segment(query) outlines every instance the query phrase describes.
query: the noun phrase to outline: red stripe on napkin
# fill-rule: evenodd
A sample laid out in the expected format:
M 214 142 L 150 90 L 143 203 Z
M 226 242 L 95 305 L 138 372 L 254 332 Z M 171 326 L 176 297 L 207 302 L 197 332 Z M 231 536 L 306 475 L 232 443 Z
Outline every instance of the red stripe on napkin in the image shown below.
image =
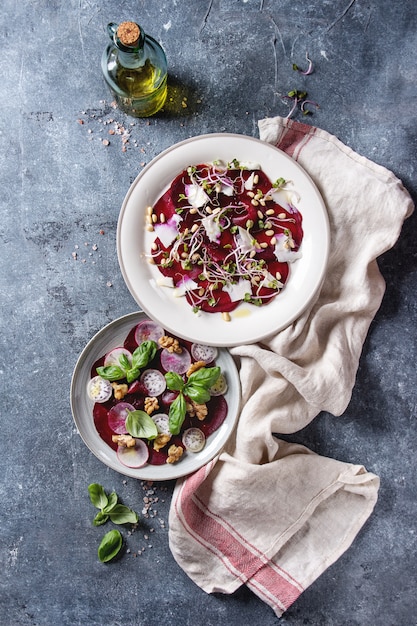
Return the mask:
M 214 461 L 186 479 L 183 483 L 174 504 L 176 513 L 185 531 L 219 559 L 224 567 L 243 583 L 247 583 L 258 596 L 282 611 L 286 610 L 299 596 L 304 588 L 284 570 L 273 563 L 253 545 L 246 541 L 228 522 L 218 515 L 214 514 L 197 495 L 197 489 L 206 478 L 212 469 Z
M 303 148 L 311 139 L 314 135 L 317 129 L 302 123 L 291 120 L 287 120 L 287 125 L 283 128 L 280 136 L 277 141 L 276 146 L 297 161 Z

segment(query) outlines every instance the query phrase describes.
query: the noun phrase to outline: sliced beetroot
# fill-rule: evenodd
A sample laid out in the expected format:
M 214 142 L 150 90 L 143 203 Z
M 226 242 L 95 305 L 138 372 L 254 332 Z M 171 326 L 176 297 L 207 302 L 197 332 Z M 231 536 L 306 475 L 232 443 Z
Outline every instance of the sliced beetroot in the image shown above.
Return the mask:
M 182 374 L 186 373 L 190 366 L 192 361 L 190 353 L 184 347 L 181 353 L 178 354 L 173 352 L 169 352 L 167 349 L 163 349 L 161 353 L 161 364 L 164 370 L 167 372 L 171 371 L 181 375 Z
M 159 339 L 165 334 L 164 329 L 158 324 L 150 320 L 144 320 L 137 325 L 135 332 L 135 342 L 139 345 L 145 341 L 151 340 L 156 342 L 158 344 Z
M 125 434 L 128 432 L 126 428 L 126 420 L 128 413 L 134 411 L 135 407 L 129 403 L 125 402 L 119 402 L 110 409 L 108 413 L 108 424 L 111 430 L 118 434 Z
M 136 439 L 135 446 L 130 448 L 126 447 L 118 446 L 117 451 L 117 456 L 120 462 L 124 465 L 131 468 L 138 468 L 142 467 L 147 463 L 149 456 L 149 450 L 147 445 L 140 439 Z
M 232 301 L 228 293 L 220 289 L 213 289 L 211 292 L 212 296 L 215 301 L 214 305 L 206 301 L 201 302 L 201 310 L 211 313 L 216 312 L 229 312 L 235 309 L 240 303 L 239 301 Z M 194 300 L 198 297 L 198 292 L 193 292 L 190 294 L 186 294 L 187 301 L 192 304 Z
M 166 387 L 166 381 L 164 376 L 159 370 L 153 369 L 148 369 L 143 372 L 140 378 L 140 381 L 146 389 L 149 396 L 159 396 L 165 391 Z
M 128 394 L 132 394 L 140 392 L 144 392 L 145 390 L 143 386 L 140 382 L 139 380 L 135 380 L 129 385 L 128 390 Z
M 96 403 L 93 408 L 93 418 L 95 427 L 97 431 L 100 436 L 113 450 L 117 450 L 117 445 L 112 440 L 113 431 L 110 428 L 108 424 L 108 408 L 102 404 Z
M 199 427 L 207 437 L 217 430 L 226 419 L 228 407 L 224 396 L 213 396 L 207 404 L 209 412 L 207 417 L 199 423 Z

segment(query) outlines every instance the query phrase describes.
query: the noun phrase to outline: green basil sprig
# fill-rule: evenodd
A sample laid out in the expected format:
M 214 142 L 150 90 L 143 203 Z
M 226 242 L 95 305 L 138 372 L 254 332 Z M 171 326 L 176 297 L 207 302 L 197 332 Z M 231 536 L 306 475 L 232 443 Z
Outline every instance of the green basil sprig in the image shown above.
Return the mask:
M 218 379 L 221 371 L 220 367 L 207 368 L 203 367 L 191 374 L 186 383 L 180 375 L 174 372 L 169 372 L 165 374 L 168 389 L 179 392 L 177 398 L 172 402 L 169 412 L 169 430 L 174 435 L 178 435 L 186 415 L 186 405 L 185 396 L 199 404 L 205 403 L 211 398 L 210 389 Z
M 99 511 L 96 515 L 93 521 L 93 526 L 99 526 L 105 523 L 109 520 L 116 524 L 132 523 L 133 524 L 138 522 L 138 517 L 137 513 L 125 506 L 118 503 L 118 495 L 114 492 L 107 495 L 103 487 L 100 484 L 94 483 L 89 485 L 88 489 L 91 502 Z
M 119 358 L 119 365 L 100 366 L 96 368 L 97 374 L 103 378 L 112 382 L 126 378 L 129 384 L 138 378 L 142 369 L 154 358 L 158 348 L 157 343 L 151 340 L 148 340 L 141 343 L 135 350 L 132 355 L 132 360 L 131 364 L 125 354 L 121 354 Z
M 123 542 L 122 535 L 118 530 L 114 529 L 105 534 L 98 548 L 98 557 L 101 562 L 107 562 L 113 559 L 119 552 L 122 546 Z

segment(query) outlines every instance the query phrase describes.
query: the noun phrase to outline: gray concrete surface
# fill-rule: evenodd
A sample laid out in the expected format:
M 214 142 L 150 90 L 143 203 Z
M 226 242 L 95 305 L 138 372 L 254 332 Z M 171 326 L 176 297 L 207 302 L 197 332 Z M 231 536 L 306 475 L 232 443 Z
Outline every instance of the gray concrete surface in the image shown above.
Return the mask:
M 303 86 L 320 107 L 307 121 L 331 132 L 358 152 L 393 170 L 416 199 L 416 94 L 417 4 L 412 0 L 331 0 L 232 0 L 162 1 L 37 0 L 30 2 L 3 0 L 0 14 L 2 51 L 0 86 L 1 329 L 0 380 L 1 385 L 0 524 L 0 622 L 6 626 L 116 626 L 218 625 L 411 626 L 416 624 L 416 361 L 417 341 L 415 215 L 407 221 L 398 244 L 379 261 L 388 286 L 384 301 L 371 327 L 349 407 L 341 418 L 323 414 L 295 438 L 319 453 L 365 465 L 381 477 L 380 497 L 374 513 L 346 554 L 321 576 L 280 619 L 244 587 L 232 596 L 207 595 L 194 585 L 176 564 L 169 551 L 167 518 L 173 483 L 159 484 L 152 488 L 110 470 L 91 454 L 75 430 L 69 403 L 70 380 L 77 357 L 89 338 L 107 322 L 137 309 L 120 273 L 114 241 L 118 215 L 126 190 L 144 165 L 171 144 L 197 134 L 226 131 L 258 137 L 257 121 L 267 116 L 286 115 L 289 109 L 279 95 Z M 100 56 L 107 43 L 106 24 L 134 18 L 166 48 L 170 71 L 170 102 L 164 113 L 148 120 L 133 120 L 114 110 L 100 71 Z M 130 552 L 107 567 L 97 561 L 96 550 L 102 532 L 90 524 L 94 513 L 86 488 L 92 481 L 117 491 L 125 503 L 141 513 L 145 497 L 156 497 L 138 529 L 126 539 Z M 317 69 L 309 78 L 292 71 L 292 62 L 303 64 L 307 49 Z M 124 153 L 121 134 L 108 135 L 109 128 L 127 128 L 130 137 Z

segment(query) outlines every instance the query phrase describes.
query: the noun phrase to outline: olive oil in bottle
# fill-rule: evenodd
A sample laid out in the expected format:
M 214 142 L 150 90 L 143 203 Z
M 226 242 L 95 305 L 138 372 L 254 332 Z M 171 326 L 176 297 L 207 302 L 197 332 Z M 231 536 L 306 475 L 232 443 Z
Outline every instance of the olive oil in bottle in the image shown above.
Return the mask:
M 167 63 L 165 54 L 159 43 L 145 33 L 136 22 L 124 22 L 119 25 L 110 23 L 107 28 L 111 42 L 107 47 L 102 56 L 102 69 L 105 80 L 111 91 L 120 109 L 135 117 L 147 117 L 156 113 L 164 104 L 167 93 Z

